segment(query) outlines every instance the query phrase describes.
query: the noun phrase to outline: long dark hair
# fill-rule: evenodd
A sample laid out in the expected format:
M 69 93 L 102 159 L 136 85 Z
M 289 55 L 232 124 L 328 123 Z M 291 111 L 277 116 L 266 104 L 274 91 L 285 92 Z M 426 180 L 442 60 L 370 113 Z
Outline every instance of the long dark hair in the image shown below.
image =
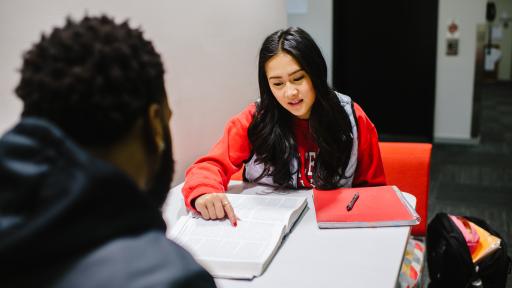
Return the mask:
M 273 178 L 273 182 L 282 187 L 291 186 L 292 175 L 298 171 L 291 171 L 291 163 L 299 158 L 293 133 L 292 124 L 293 115 L 280 105 L 274 96 L 269 85 L 264 65 L 274 56 L 282 52 L 287 53 L 295 59 L 308 75 L 312 81 L 316 94 L 316 98 L 312 108 L 309 120 L 310 130 L 319 149 L 313 173 L 313 184 L 317 187 L 323 189 L 332 189 L 338 186 L 339 181 L 350 176 L 344 174 L 350 159 L 353 141 L 352 126 L 348 115 L 342 106 L 335 92 L 327 83 L 327 66 L 319 48 L 309 34 L 300 28 L 291 27 L 284 30 L 277 31 L 268 36 L 263 43 L 259 55 L 258 75 L 260 94 L 260 98 L 254 118 L 248 129 L 248 135 L 257 163 L 263 163 L 265 168 L 260 178 L 268 175 Z

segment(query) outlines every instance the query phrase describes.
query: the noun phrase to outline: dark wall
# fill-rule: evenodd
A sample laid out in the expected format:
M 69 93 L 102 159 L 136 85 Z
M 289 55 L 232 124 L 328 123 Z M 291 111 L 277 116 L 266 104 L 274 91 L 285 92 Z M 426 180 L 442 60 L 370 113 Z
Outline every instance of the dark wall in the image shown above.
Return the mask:
M 404 0 L 382 1 L 333 0 L 333 83 L 336 90 L 348 95 L 361 105 L 377 127 L 382 140 L 419 141 L 431 141 L 433 136 L 433 120 L 435 89 L 435 74 L 438 0 Z

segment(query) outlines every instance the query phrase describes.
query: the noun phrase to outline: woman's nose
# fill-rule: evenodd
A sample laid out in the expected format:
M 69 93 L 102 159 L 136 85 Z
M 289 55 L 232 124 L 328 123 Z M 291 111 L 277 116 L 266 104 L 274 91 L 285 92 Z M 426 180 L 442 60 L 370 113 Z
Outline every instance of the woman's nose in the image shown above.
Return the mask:
M 285 97 L 289 98 L 294 97 L 298 94 L 298 92 L 297 88 L 290 84 L 287 84 L 285 88 Z

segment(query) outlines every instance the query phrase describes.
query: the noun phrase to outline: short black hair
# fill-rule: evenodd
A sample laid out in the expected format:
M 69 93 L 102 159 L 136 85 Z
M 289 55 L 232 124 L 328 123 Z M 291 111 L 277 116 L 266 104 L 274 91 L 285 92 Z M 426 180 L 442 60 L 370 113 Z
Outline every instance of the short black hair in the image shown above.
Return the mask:
M 144 115 L 150 103 L 162 103 L 166 96 L 163 77 L 164 69 L 160 56 L 154 48 L 151 42 L 145 39 L 141 30 L 131 28 L 127 21 L 118 24 L 112 19 L 104 15 L 97 17 L 87 16 L 78 22 L 68 18 L 63 28 L 56 28 L 47 36 L 43 34 L 40 41 L 25 53 L 21 70 L 21 80 L 15 91 L 24 104 L 22 116 L 35 116 L 44 118 L 56 124 L 77 142 L 87 146 L 99 146 L 111 144 L 120 139 L 132 128 L 136 120 Z

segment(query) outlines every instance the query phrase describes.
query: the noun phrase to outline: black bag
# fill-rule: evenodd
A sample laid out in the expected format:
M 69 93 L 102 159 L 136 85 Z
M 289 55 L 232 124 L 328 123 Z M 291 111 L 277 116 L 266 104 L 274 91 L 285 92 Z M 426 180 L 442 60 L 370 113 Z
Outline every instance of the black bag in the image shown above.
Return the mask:
M 503 237 L 493 229 L 483 220 L 473 217 L 463 216 L 468 220 L 486 230 L 493 235 L 501 239 L 501 248 L 481 260 L 478 264 L 473 264 L 470 252 L 463 235 L 446 213 L 438 213 L 427 226 L 427 258 L 430 280 L 429 288 L 441 288 L 448 287 L 459 288 L 472 287 L 495 288 L 504 288 L 506 284 L 508 274 L 510 274 L 512 266 L 512 262 L 507 253 L 507 244 Z

